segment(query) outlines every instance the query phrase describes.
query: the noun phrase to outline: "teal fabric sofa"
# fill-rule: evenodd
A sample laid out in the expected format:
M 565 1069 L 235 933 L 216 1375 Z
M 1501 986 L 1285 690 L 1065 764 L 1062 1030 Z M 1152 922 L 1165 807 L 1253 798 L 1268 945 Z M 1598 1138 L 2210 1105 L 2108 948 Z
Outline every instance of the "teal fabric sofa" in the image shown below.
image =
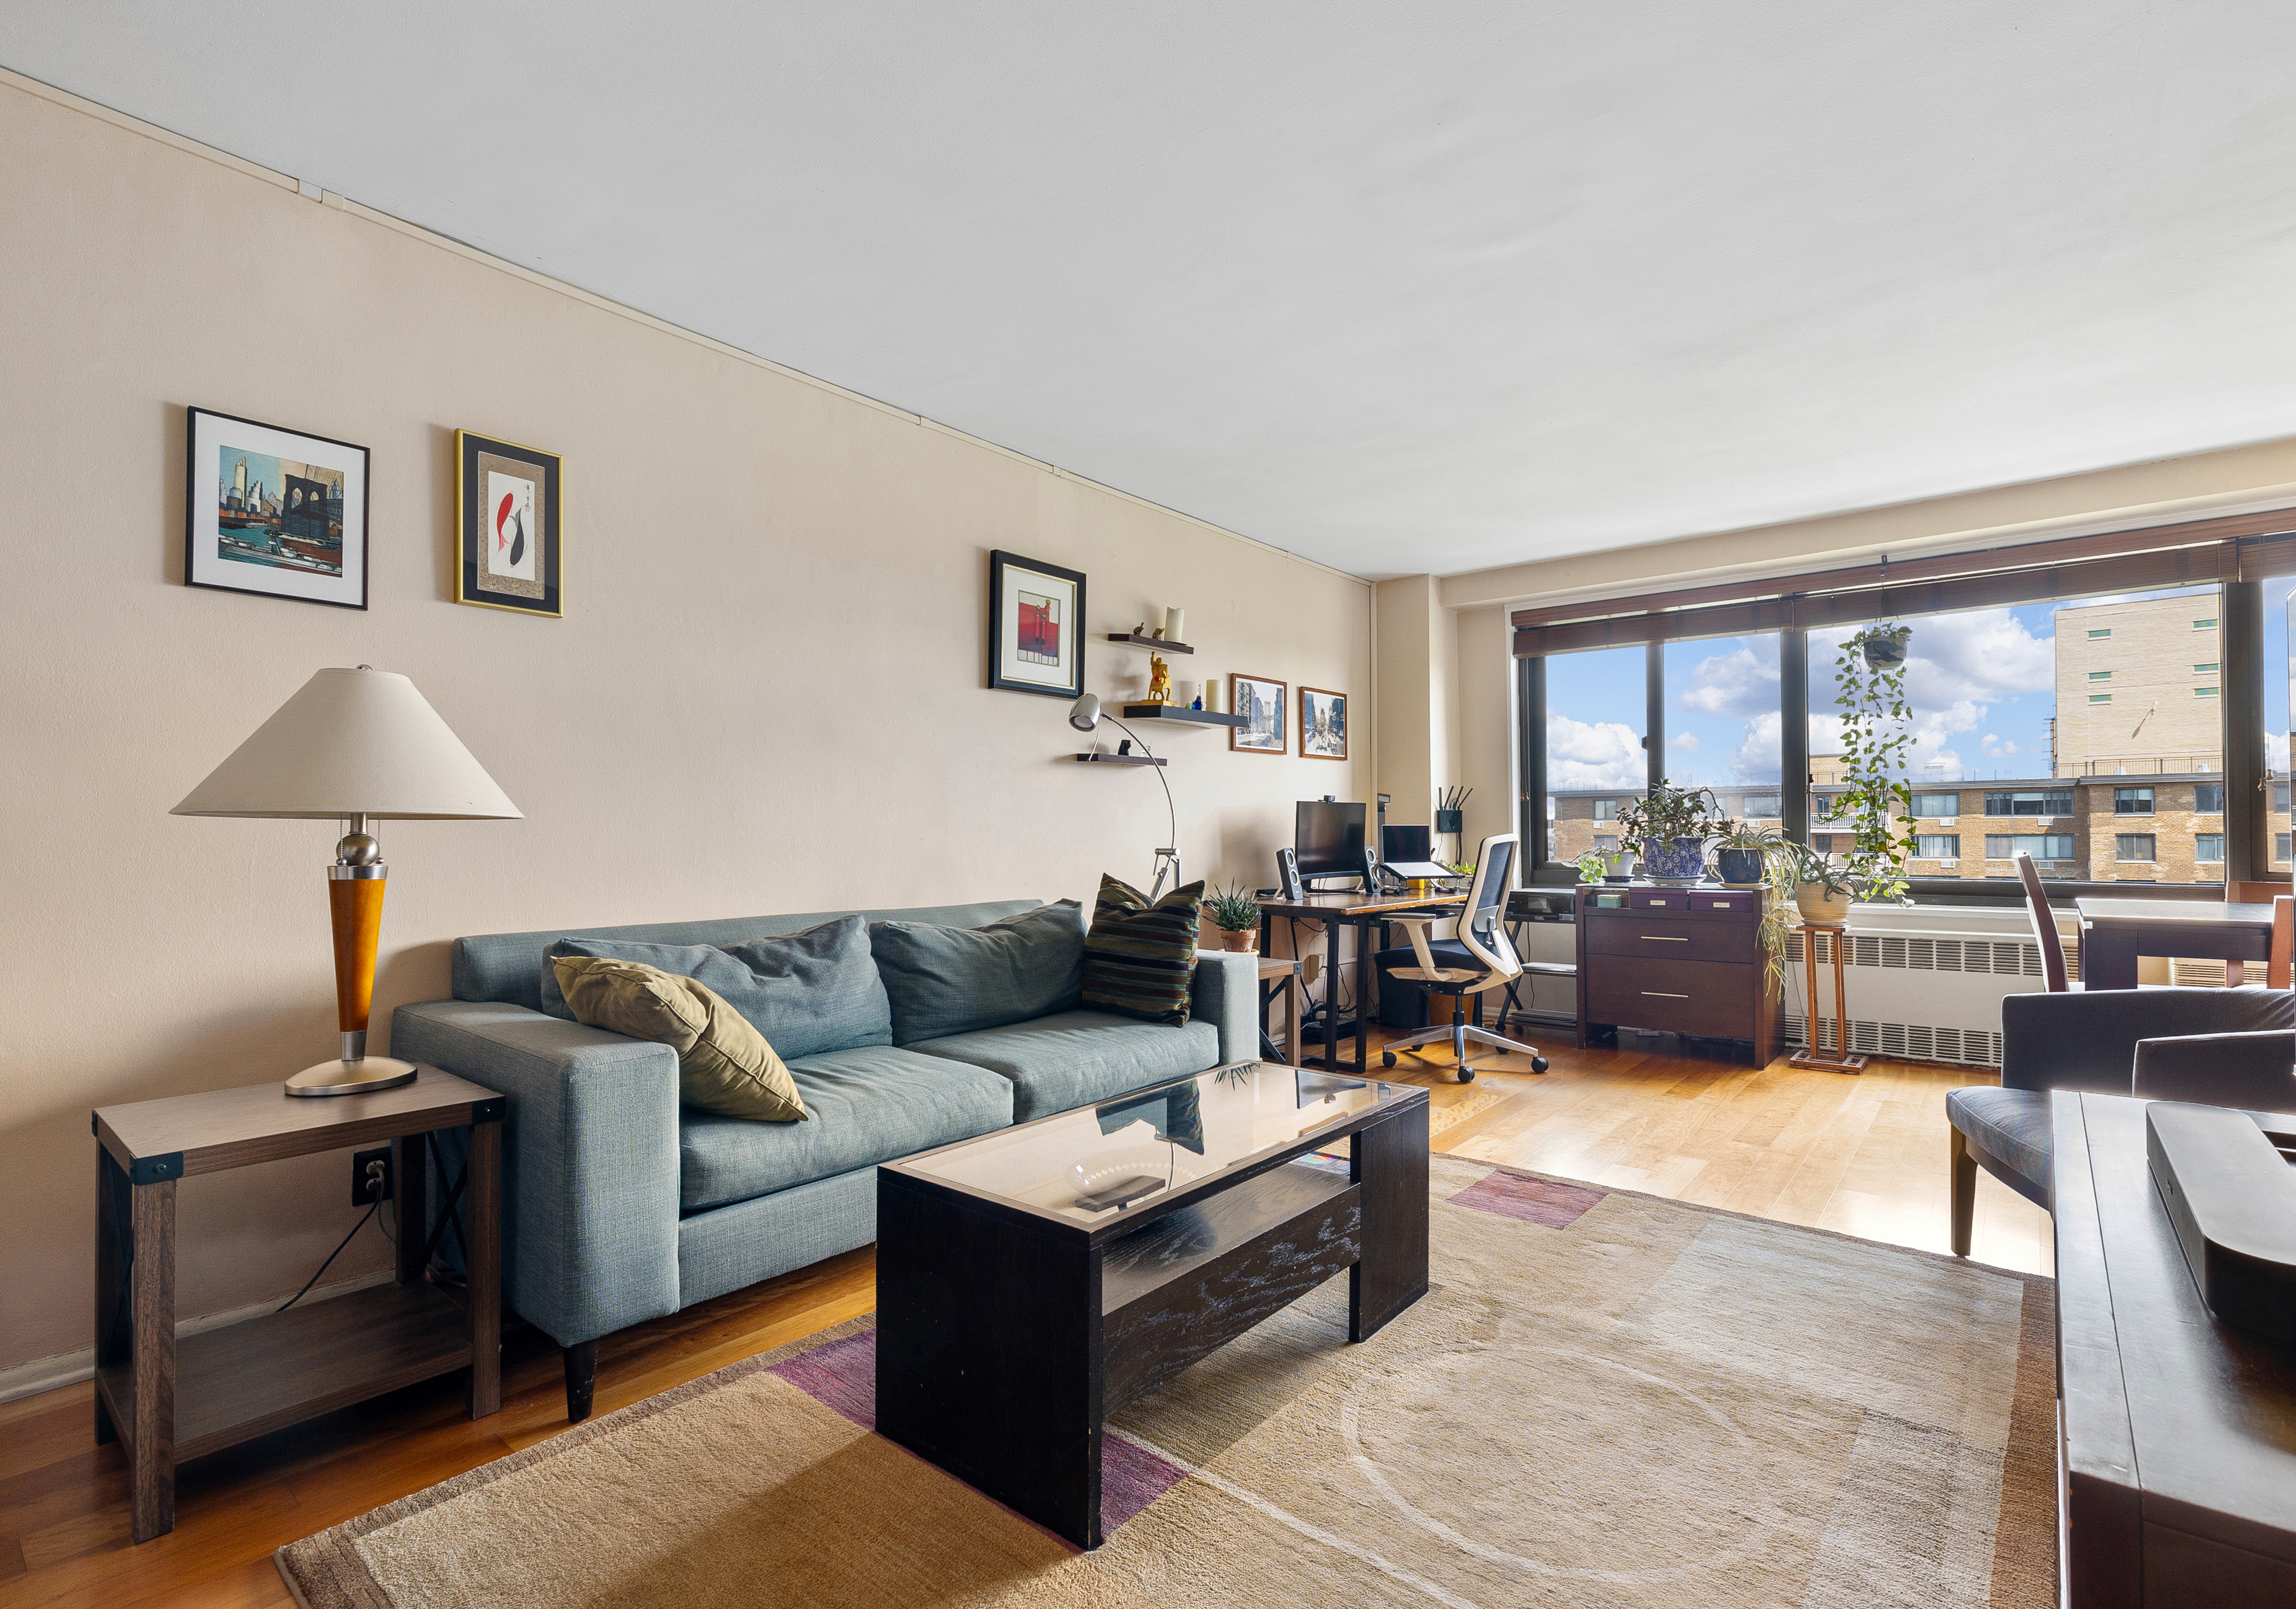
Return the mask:
M 874 1241 L 876 1163 L 1258 1055 L 1256 957 L 1209 952 L 1199 956 L 1187 1024 L 1159 1025 L 1070 1006 L 1016 1022 L 915 1038 L 903 1029 L 946 1025 L 963 985 L 882 965 L 891 1033 L 855 1018 L 853 1042 L 786 1057 L 812 1119 L 793 1125 L 750 1122 L 681 1107 L 674 1052 L 549 1014 L 543 996 L 546 950 L 565 939 L 729 947 L 858 915 L 866 921 L 976 929 L 1038 908 L 1028 900 L 896 910 L 808 913 L 638 926 L 579 928 L 461 938 L 453 945 L 452 999 L 401 1006 L 393 1015 L 391 1054 L 461 1074 L 505 1095 L 504 1303 L 565 1348 L 570 1417 L 588 1414 L 598 1337 Z M 442 1145 L 442 1167 L 458 1167 L 451 1140 Z

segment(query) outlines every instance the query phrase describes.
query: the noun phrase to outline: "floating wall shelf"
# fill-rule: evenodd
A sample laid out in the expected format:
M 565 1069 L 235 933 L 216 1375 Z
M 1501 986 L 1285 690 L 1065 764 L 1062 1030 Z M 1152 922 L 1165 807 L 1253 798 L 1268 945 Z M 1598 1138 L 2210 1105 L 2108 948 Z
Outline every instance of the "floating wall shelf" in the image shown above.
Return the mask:
M 1128 720 L 1145 720 L 1228 728 L 1239 728 L 1247 724 L 1243 717 L 1216 711 L 1194 710 L 1182 706 L 1154 703 L 1137 703 L 1122 706 L 1122 717 Z
M 1074 759 L 1079 762 L 1136 766 L 1163 766 L 1167 764 L 1166 759 L 1142 755 L 1098 752 L 1082 752 L 1075 755 Z
M 1126 644 L 1177 653 L 1193 655 L 1196 651 L 1190 645 L 1157 637 L 1133 633 L 1108 633 L 1108 640 L 1112 643 Z

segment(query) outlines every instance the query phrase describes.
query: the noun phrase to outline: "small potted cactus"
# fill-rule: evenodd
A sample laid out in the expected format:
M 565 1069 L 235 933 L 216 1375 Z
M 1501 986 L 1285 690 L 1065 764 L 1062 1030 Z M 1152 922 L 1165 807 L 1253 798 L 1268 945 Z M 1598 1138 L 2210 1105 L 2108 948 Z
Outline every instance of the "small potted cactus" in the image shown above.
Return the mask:
M 1257 948 L 1261 916 L 1260 906 L 1253 896 L 1236 882 L 1226 890 L 1213 892 L 1203 901 L 1202 912 L 1219 933 L 1223 949 L 1252 954 Z

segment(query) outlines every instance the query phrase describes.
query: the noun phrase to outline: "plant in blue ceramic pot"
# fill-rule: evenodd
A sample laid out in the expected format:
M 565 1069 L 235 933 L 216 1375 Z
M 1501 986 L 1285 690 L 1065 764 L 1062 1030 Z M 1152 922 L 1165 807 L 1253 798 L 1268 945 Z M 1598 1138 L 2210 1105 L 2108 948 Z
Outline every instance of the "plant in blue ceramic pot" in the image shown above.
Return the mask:
M 1702 880 L 1707 841 L 1731 827 L 1709 788 L 1678 788 L 1662 781 L 1644 795 L 1630 801 L 1619 816 L 1621 843 L 1636 850 L 1645 876 L 1657 882 L 1688 884 Z

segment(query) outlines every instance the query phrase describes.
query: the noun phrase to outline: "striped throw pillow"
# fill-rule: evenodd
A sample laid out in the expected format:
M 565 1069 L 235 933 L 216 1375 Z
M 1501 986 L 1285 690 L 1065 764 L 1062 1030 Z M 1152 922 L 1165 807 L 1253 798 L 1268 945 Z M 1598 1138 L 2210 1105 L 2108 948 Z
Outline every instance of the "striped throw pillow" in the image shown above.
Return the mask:
M 1082 1003 L 1086 1007 L 1174 1025 L 1187 1022 L 1199 934 L 1199 913 L 1205 888 L 1201 880 L 1172 891 L 1151 906 L 1143 893 L 1104 874 L 1085 945 Z

